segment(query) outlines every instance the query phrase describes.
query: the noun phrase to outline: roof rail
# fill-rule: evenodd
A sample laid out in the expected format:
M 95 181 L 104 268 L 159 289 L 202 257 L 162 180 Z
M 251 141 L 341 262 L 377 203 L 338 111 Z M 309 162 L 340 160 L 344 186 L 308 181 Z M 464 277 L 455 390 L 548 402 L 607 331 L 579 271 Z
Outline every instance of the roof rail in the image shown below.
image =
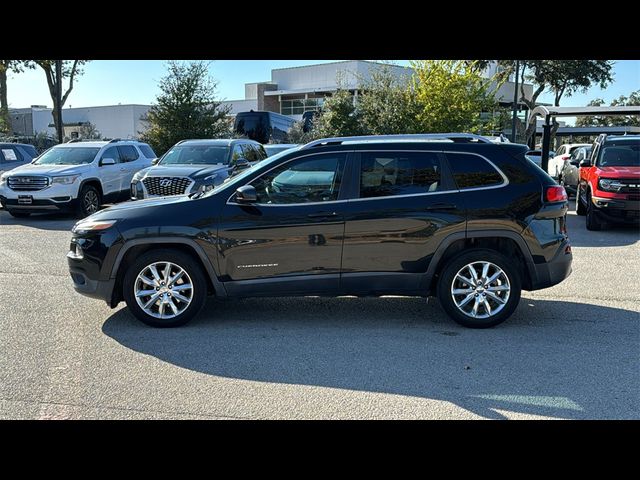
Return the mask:
M 119 138 L 115 138 L 111 140 L 107 143 L 113 143 L 123 141 Z
M 80 142 L 84 139 L 80 138 L 73 138 L 66 142 L 67 143 L 75 143 Z
M 416 134 L 394 135 L 380 135 L 358 136 L 328 138 L 315 140 L 304 145 L 301 149 L 307 149 L 320 146 L 324 146 L 346 144 L 373 143 L 378 142 L 399 142 L 422 141 L 445 141 L 465 143 L 469 142 L 488 143 L 493 143 L 485 137 L 479 135 L 466 133 L 438 133 L 436 134 Z

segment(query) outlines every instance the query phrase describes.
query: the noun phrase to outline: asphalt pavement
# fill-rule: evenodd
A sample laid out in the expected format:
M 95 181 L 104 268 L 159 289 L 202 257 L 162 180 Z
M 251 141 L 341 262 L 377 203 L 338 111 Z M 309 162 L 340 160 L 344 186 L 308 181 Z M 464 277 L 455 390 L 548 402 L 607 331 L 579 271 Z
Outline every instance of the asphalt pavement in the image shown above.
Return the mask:
M 349 419 L 442 419 L 502 418 L 640 419 L 640 232 L 637 227 L 617 228 L 602 232 L 586 232 L 583 219 L 571 212 L 567 221 L 574 252 L 573 274 L 562 284 L 539 292 L 524 292 L 520 306 L 510 320 L 494 329 L 467 330 L 447 318 L 435 299 L 404 297 L 380 298 L 293 298 L 208 301 L 206 310 L 187 326 L 176 329 L 153 329 L 138 322 L 123 304 L 112 310 L 103 302 L 82 297 L 73 290 L 65 259 L 74 220 L 60 215 L 35 215 L 27 219 L 14 219 L 0 209 L 0 418 L 41 419 L 92 418 Z

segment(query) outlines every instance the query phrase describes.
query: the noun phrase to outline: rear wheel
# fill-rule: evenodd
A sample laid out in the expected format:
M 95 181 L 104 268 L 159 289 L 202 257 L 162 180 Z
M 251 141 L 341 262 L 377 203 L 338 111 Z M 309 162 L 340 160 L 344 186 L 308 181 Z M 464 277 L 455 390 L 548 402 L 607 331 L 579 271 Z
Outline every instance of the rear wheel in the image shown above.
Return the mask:
M 29 212 L 23 212 L 12 210 L 8 210 L 9 214 L 14 217 L 17 218 L 26 218 L 30 216 L 32 214 Z
M 513 312 L 519 303 L 521 292 L 521 280 L 517 267 L 508 258 L 493 250 L 474 249 L 450 260 L 442 272 L 438 286 L 438 298 L 445 311 L 458 323 L 466 327 L 475 328 L 488 328 L 499 324 L 506 320 Z
M 192 257 L 179 251 L 167 249 L 146 252 L 128 268 L 123 281 L 123 296 L 128 306 L 134 315 L 145 324 L 155 327 L 175 327 L 185 324 L 199 312 L 205 303 L 207 294 L 207 282 L 200 266 Z
M 582 197 L 582 192 L 579 183 L 576 189 L 576 214 L 582 216 L 586 215 L 586 208 L 583 202 Z

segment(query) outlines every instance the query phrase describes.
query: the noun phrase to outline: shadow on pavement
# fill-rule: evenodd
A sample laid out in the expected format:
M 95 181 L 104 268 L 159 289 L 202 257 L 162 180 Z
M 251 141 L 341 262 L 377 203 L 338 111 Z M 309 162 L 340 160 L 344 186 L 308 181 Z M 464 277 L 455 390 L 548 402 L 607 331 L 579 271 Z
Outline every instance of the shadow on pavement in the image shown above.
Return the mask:
M 72 214 L 58 213 L 37 213 L 25 218 L 13 218 L 5 209 L 0 209 L 0 226 L 9 225 L 19 225 L 44 230 L 54 230 L 61 231 L 66 230 L 70 231 L 73 226 L 78 220 Z
M 634 311 L 568 302 L 523 299 L 514 316 L 503 325 L 489 330 L 473 330 L 460 327 L 447 318 L 436 302 L 412 297 L 375 299 L 335 298 L 248 299 L 233 301 L 209 301 L 206 310 L 187 326 L 175 329 L 153 329 L 138 322 L 126 308 L 118 310 L 102 325 L 104 333 L 126 347 L 180 367 L 205 374 L 255 381 L 318 386 L 372 392 L 378 392 L 448 401 L 486 418 L 505 418 L 498 410 L 565 418 L 636 418 L 640 413 L 637 401 L 640 383 L 637 354 L 640 316 Z
M 590 231 L 586 229 L 585 217 L 575 214 L 575 201 L 570 201 L 570 210 L 567 216 L 567 226 L 568 232 L 572 246 L 579 247 L 610 247 L 632 245 L 640 240 L 640 224 L 633 225 L 609 224 L 603 231 Z

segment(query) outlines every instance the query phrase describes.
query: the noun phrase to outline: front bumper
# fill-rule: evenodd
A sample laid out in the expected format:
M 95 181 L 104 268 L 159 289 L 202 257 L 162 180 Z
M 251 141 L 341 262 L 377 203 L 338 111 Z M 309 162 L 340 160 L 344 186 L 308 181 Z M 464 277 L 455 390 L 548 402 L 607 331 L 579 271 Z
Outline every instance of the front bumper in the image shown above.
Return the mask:
M 5 209 L 27 212 L 60 211 L 67 211 L 75 209 L 77 202 L 79 182 L 77 180 L 73 185 L 67 185 L 53 184 L 41 190 L 25 191 L 12 190 L 6 185 L 0 188 L 0 202 Z M 28 196 L 31 203 L 25 203 Z
M 635 223 L 640 221 L 640 200 L 634 200 L 616 199 L 592 196 L 591 200 L 599 216 L 608 221 L 618 223 Z

